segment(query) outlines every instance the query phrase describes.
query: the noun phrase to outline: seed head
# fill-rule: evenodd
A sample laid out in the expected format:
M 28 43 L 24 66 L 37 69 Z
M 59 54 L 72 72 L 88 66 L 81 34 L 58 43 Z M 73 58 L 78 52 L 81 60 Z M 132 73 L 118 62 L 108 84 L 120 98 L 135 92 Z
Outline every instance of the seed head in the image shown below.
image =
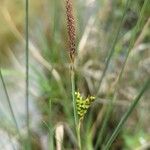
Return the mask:
M 74 17 L 73 12 L 72 0 L 66 0 L 66 8 L 67 24 L 68 37 L 69 43 L 69 54 L 72 62 L 74 62 L 76 50 L 75 45 L 76 36 L 75 31 L 75 21 Z

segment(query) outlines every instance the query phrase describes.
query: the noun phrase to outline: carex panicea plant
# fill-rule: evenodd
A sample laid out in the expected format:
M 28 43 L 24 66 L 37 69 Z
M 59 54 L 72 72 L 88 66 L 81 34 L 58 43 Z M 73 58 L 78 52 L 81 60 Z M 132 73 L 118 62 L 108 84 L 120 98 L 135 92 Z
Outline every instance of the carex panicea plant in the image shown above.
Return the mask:
M 94 99 L 94 97 L 90 97 L 85 100 L 81 97 L 79 92 L 75 92 L 75 70 L 74 66 L 75 58 L 77 54 L 76 47 L 76 37 L 75 22 L 75 18 L 73 12 L 73 7 L 72 0 L 66 0 L 66 7 L 67 25 L 68 37 L 69 53 L 71 61 L 70 72 L 71 72 L 71 76 L 72 94 L 73 104 L 74 116 L 75 128 L 76 128 L 78 143 L 79 149 L 81 150 L 81 146 L 80 129 L 81 121 L 83 118 Z
M 130 0 L 126 0 L 126 2 L 122 16 L 111 46 L 108 52 L 106 62 L 105 60 L 104 66 L 99 82 L 96 92 L 95 96 L 90 96 L 84 97 L 80 92 L 76 86 L 76 82 L 75 79 L 77 71 L 76 68 L 79 66 L 75 66 L 75 62 L 78 54 L 77 52 L 76 39 L 76 21 L 74 13 L 73 0 L 65 0 L 66 22 L 67 26 L 66 26 L 68 34 L 68 51 L 70 59 L 70 66 L 69 70 L 70 72 L 72 101 L 73 115 L 69 112 L 71 117 L 74 122 L 75 135 L 77 139 L 77 150 L 92 150 L 92 149 L 96 150 L 100 148 L 102 150 L 109 150 L 120 132 L 124 126 L 125 123 L 141 99 L 146 90 L 148 90 L 150 86 L 150 80 L 149 76 L 148 79 L 142 78 L 144 80 L 143 85 L 140 85 L 141 89 L 128 107 L 126 111 L 120 120 L 113 132 L 107 134 L 107 129 L 109 121 L 112 115 L 111 114 L 114 109 L 114 105 L 116 102 L 118 97 L 117 96 L 120 86 L 121 81 L 129 55 L 131 51 L 138 36 L 141 38 L 139 35 L 143 27 L 144 21 L 147 19 L 144 15 L 146 11 L 146 7 L 150 5 L 150 0 L 143 0 L 143 4 L 139 12 L 139 17 L 137 18 L 137 22 L 131 33 L 131 39 L 126 45 L 127 52 L 123 55 L 124 59 L 120 71 L 116 80 L 113 92 L 108 103 L 108 107 L 106 109 L 101 121 L 100 129 L 96 134 L 96 138 L 91 134 L 86 132 L 91 132 L 90 128 L 93 120 L 92 111 L 88 114 L 87 112 L 93 103 L 97 103 L 99 99 L 99 92 L 102 88 L 102 84 L 109 68 L 114 55 L 116 52 L 116 46 L 119 39 L 121 29 L 123 26 L 127 16 L 126 15 L 129 10 L 130 5 L 132 1 Z M 25 92 L 26 102 L 25 106 L 26 110 L 26 127 L 27 133 L 24 138 L 28 140 L 23 141 L 24 135 L 22 135 L 22 130 L 20 130 L 12 105 L 11 97 L 9 95 L 3 74 L 1 66 L 0 69 L 0 77 L 6 98 L 9 109 L 16 128 L 17 134 L 21 142 L 27 143 L 21 147 L 24 149 L 32 150 L 32 138 L 30 124 L 29 101 L 29 46 L 30 48 L 29 41 L 29 0 L 25 0 L 25 38 L 21 37 L 25 46 Z M 54 98 L 52 96 L 49 101 L 49 118 L 48 116 L 49 122 L 48 128 L 50 128 L 48 132 L 50 136 L 49 141 L 49 147 L 53 150 L 55 146 L 53 140 L 53 128 L 52 118 L 53 112 L 53 102 L 50 100 Z M 48 66 L 48 62 L 42 57 L 38 57 L 40 61 Z M 84 121 L 88 121 L 86 123 L 88 129 L 86 131 L 81 127 L 84 126 Z M 89 143 L 83 143 L 89 141 L 91 145 L 85 148 L 84 146 Z M 16 31 L 18 29 L 13 26 L 11 29 Z M 88 34 L 86 34 L 85 38 L 87 41 L 87 37 L 90 31 L 88 29 Z M 84 131 L 81 139 L 81 132 L 82 128 Z M 54 0 L 55 5 L 56 4 L 60 3 L 56 0 Z M 62 95 L 68 93 L 63 90 Z M 52 67 L 50 67 L 50 71 L 53 71 Z M 50 88 L 51 92 L 53 92 L 53 88 Z M 109 135 L 111 137 L 105 137 L 105 135 Z M 99 14 L 95 15 L 98 19 Z M 89 115 L 86 119 L 85 115 Z M 57 9 L 56 11 L 55 15 L 57 15 Z M 56 21 L 57 25 L 57 19 L 53 19 Z M 99 119 L 98 114 L 96 117 Z M 101 109 L 97 110 L 101 112 Z M 7 19 L 10 20 L 9 16 Z M 55 27 L 55 32 L 57 29 Z M 108 29 L 103 29 L 106 31 Z M 72 131 L 68 133 L 73 133 Z M 57 91 L 55 94 L 57 95 Z M 63 99 L 63 95 L 61 98 Z M 13 23 L 10 24 L 13 25 Z

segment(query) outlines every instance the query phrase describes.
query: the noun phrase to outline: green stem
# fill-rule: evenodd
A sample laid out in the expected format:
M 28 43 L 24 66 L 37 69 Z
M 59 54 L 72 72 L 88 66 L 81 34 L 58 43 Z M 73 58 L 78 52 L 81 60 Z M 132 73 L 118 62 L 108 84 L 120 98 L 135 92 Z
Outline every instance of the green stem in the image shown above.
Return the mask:
M 106 73 L 112 57 L 115 51 L 115 47 L 118 39 L 121 28 L 124 21 L 125 16 L 129 6 L 130 2 L 130 0 L 127 0 L 123 14 L 121 20 L 119 24 L 118 29 L 116 34 L 112 45 L 110 50 L 108 54 L 108 56 L 106 60 L 106 64 L 104 70 L 100 79 L 100 80 L 97 93 L 96 95 L 97 97 L 100 90 L 103 79 L 104 78 Z
M 130 43 L 128 48 L 126 57 L 120 72 L 117 78 L 114 92 L 111 104 L 110 103 L 110 108 L 109 106 L 107 111 L 109 111 L 105 114 L 107 115 L 104 120 L 104 122 L 102 126 L 102 128 L 100 132 L 100 137 L 99 135 L 97 142 L 96 141 L 96 146 L 97 148 L 98 144 L 100 145 L 100 143 L 98 143 L 100 141 L 101 143 L 101 140 L 105 132 L 103 131 L 106 130 L 107 124 L 109 119 L 111 115 L 112 105 L 112 101 L 113 103 L 116 99 L 116 93 L 118 90 L 119 86 L 118 86 L 121 80 L 126 64 L 131 50 L 134 44 L 136 37 L 136 35 L 140 29 L 140 24 L 142 21 L 143 16 L 145 9 L 148 4 L 148 0 L 145 0 L 140 13 L 140 16 L 133 31 L 133 32 Z
M 77 138 L 78 142 L 79 150 L 81 150 L 81 146 L 80 131 L 80 122 L 78 125 L 78 120 L 77 109 L 76 105 L 75 92 L 75 75 L 74 68 L 74 64 L 72 63 L 70 68 L 71 72 L 71 80 L 72 94 L 73 106 L 74 120 L 74 125 L 76 130 Z
M 104 120 L 102 124 L 102 126 L 100 130 L 100 133 L 96 142 L 95 149 L 97 149 L 100 144 L 101 146 L 101 142 L 102 144 L 104 134 L 107 128 L 107 123 L 108 125 L 109 120 L 112 110 L 112 104 L 109 104 L 108 109 L 106 112 L 106 115 L 104 116 Z
M 26 90 L 25 88 L 26 92 L 25 94 L 26 100 L 26 109 L 27 123 L 26 121 L 27 125 L 27 135 L 28 133 L 27 137 L 28 135 L 27 142 L 27 149 L 31 149 L 30 137 L 30 133 L 29 120 L 29 1 L 27 0 L 25 2 L 25 34 L 26 38 L 25 36 L 26 42 L 25 46 L 26 62 Z
M 125 16 L 129 6 L 130 2 L 130 0 L 127 0 L 124 10 L 120 23 L 119 23 L 115 37 L 113 41 L 113 43 L 110 49 L 106 60 L 106 64 L 102 73 L 102 75 L 100 79 L 99 84 L 97 90 L 98 88 L 96 95 L 97 98 L 99 93 L 99 92 L 101 88 L 102 83 L 106 73 L 112 57 L 115 51 L 115 47 L 118 39 L 121 28 L 124 21 Z M 88 118 L 88 121 L 87 130 L 89 130 L 91 122 L 92 115 L 91 117 L 91 113 L 92 114 L 91 112 Z M 101 131 L 103 132 L 101 129 L 100 133 L 102 136 Z M 98 144 L 97 142 L 96 142 L 97 147 L 96 145 L 97 148 Z M 97 140 L 100 141 L 100 139 Z M 98 137 L 99 139 L 99 136 Z
M 50 98 L 49 103 L 48 111 L 49 125 L 49 135 L 48 133 L 49 137 L 49 149 L 52 150 L 54 149 L 53 141 L 53 137 L 52 124 L 52 102 Z
M 8 93 L 5 82 L 3 78 L 2 71 L 1 73 L 1 68 L 0 71 L 0 76 L 4 90 L 6 97 L 7 102 L 10 110 L 10 112 L 14 121 L 16 128 L 16 129 L 18 133 L 19 138 L 21 139 L 21 136 L 18 124 L 17 125 L 17 121 L 14 113 L 10 99 Z
M 109 150 L 110 148 L 110 147 L 116 138 L 123 126 L 130 115 L 135 108 L 141 98 L 145 91 L 149 88 L 150 84 L 150 77 L 145 83 L 143 87 L 136 98 L 135 98 L 129 108 L 120 121 L 112 135 L 106 144 L 106 147 L 105 145 L 104 150 Z
M 81 119 L 78 124 L 77 131 L 77 136 L 78 140 L 79 150 L 82 150 L 81 145 L 81 137 L 80 133 L 81 123 Z
M 77 117 L 77 110 L 76 106 L 75 93 L 75 78 L 73 64 L 71 67 L 71 80 L 72 94 L 73 106 L 74 118 L 74 122 L 76 128 L 78 124 Z

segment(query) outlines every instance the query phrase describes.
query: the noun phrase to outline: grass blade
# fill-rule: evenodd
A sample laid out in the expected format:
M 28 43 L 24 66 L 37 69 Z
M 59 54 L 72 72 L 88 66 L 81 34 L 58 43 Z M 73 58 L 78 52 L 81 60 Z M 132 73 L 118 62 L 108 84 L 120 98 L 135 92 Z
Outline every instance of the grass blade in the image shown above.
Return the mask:
M 49 107 L 48 112 L 49 124 L 48 122 L 49 126 L 48 124 L 49 128 L 48 127 L 49 131 L 49 135 L 48 133 L 49 137 L 49 141 L 48 145 L 49 149 L 54 150 L 54 142 L 53 144 L 54 140 L 53 142 L 53 136 L 52 123 L 52 101 L 50 98 L 49 102 L 49 106 L 48 109 Z
M 4 79 L 0 68 L 0 76 L 4 90 L 6 97 L 7 102 L 10 110 L 10 112 L 15 124 L 17 132 L 19 136 L 20 139 L 21 137 L 21 136 L 18 124 L 17 125 L 17 121 L 15 117 L 15 116 L 11 103 L 8 93 Z
M 109 52 L 106 60 L 106 64 L 104 69 L 102 73 L 102 75 L 100 79 L 99 84 L 97 89 L 98 89 L 96 94 L 96 98 L 97 97 L 100 90 L 103 79 L 107 71 L 108 67 L 110 63 L 110 61 L 113 55 L 115 50 L 115 46 L 117 42 L 118 38 L 122 25 L 124 21 L 125 15 L 127 11 L 130 1 L 131 0 L 127 0 L 123 14 L 120 22 L 118 26 L 118 29 L 116 34 L 112 45 Z M 89 121 L 88 120 L 89 123 L 87 125 L 87 130 L 89 130 L 92 116 L 91 117 L 91 112 L 88 119 Z
M 115 37 L 111 48 L 108 54 L 108 56 L 106 60 L 106 64 L 101 77 L 98 88 L 97 94 L 97 96 L 99 92 L 101 87 L 102 82 L 107 70 L 110 63 L 110 61 L 114 53 L 116 44 L 118 39 L 119 34 L 123 23 L 124 21 L 125 16 L 130 3 L 130 0 L 127 0 L 123 14 L 119 25 L 118 28 L 117 32 Z
M 79 124 L 78 118 L 76 105 L 75 92 L 75 75 L 74 68 L 73 64 L 70 68 L 72 69 L 70 69 L 71 73 L 71 81 L 72 93 L 73 107 L 74 118 L 74 122 L 76 130 L 78 142 L 79 150 L 81 150 L 81 144 L 80 133 L 80 129 L 77 127 L 79 127 L 78 124 L 79 126 L 78 122 Z
M 130 2 L 130 0 L 127 0 L 124 10 L 121 20 L 118 26 L 117 32 L 114 39 L 113 43 L 110 49 L 106 60 L 106 64 L 102 73 L 102 75 L 100 79 L 99 84 L 97 89 L 98 89 L 96 94 L 96 98 L 97 97 L 100 90 L 103 79 L 106 73 L 112 57 L 115 51 L 115 47 L 119 36 L 120 31 L 124 21 L 125 16 L 129 6 Z M 105 126 L 107 123 L 106 117 L 105 119 L 106 121 L 104 122 L 100 132 L 100 134 L 102 135 L 98 136 L 98 139 L 96 143 L 96 147 L 95 148 L 99 147 L 98 146 L 98 143 L 101 143 L 101 141 L 103 133 L 102 133 L 104 130 Z M 89 122 L 87 126 L 87 130 L 89 130 L 92 116 L 91 117 L 91 112 L 88 119 L 89 121 L 87 122 Z M 109 112 L 106 113 L 108 119 L 109 116 Z
M 148 7 L 149 0 L 145 0 L 141 10 L 139 18 L 133 31 L 133 34 L 132 35 L 130 44 L 127 50 L 127 54 L 125 60 L 123 64 L 123 66 L 119 75 L 116 83 L 119 83 L 121 79 L 122 75 L 126 65 L 131 49 L 132 51 L 132 47 L 133 47 L 136 40 L 137 33 L 140 31 L 141 27 L 142 26 L 140 26 L 143 21 L 144 17 L 144 13 L 146 9 L 147 5 Z M 117 91 L 118 87 L 116 87 L 115 91 Z
M 26 65 L 26 83 L 25 87 L 26 93 L 25 91 L 26 103 L 26 111 L 27 123 L 26 121 L 27 125 L 27 149 L 31 149 L 30 141 L 31 137 L 30 139 L 30 134 L 29 119 L 29 26 L 28 28 L 29 24 L 29 1 L 27 0 L 25 2 L 25 37 L 26 35 L 25 40 L 26 38 L 25 43 L 25 49 L 26 59 L 25 57 Z
M 104 146 L 104 150 L 109 150 L 110 147 L 116 138 L 120 131 L 123 127 L 123 126 L 130 115 L 135 108 L 138 103 L 146 90 L 150 87 L 150 78 L 148 78 L 144 84 L 144 85 L 138 95 L 133 101 L 129 108 L 120 121 L 112 135 L 108 141 L 105 147 Z
M 112 102 L 114 102 L 116 99 L 116 93 L 118 89 L 121 78 L 123 74 L 123 72 L 125 68 L 129 55 L 131 50 L 134 45 L 135 39 L 136 41 L 136 36 L 140 29 L 140 25 L 143 19 L 143 15 L 145 11 L 146 7 L 148 4 L 148 0 L 145 0 L 140 13 L 140 16 L 133 31 L 132 38 L 131 36 L 131 41 L 128 48 L 125 60 L 122 67 L 120 72 L 117 78 L 114 92 L 112 100 L 111 104 L 110 102 L 108 109 L 106 113 L 106 117 L 104 119 L 100 133 L 100 134 L 96 143 L 95 149 L 96 148 L 98 147 L 98 144 L 101 144 L 103 136 L 105 132 L 111 113 L 112 107 Z

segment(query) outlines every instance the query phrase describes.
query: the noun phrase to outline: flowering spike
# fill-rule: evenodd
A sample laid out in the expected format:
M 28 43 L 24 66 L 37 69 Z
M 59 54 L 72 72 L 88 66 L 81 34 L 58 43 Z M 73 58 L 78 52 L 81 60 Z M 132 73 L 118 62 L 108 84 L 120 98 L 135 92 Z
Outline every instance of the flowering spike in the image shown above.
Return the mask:
M 73 12 L 72 0 L 66 0 L 66 7 L 67 23 L 68 36 L 69 44 L 69 54 L 72 62 L 74 62 L 75 56 L 75 50 L 76 52 L 75 43 L 76 36 L 75 31 L 75 21 L 74 17 Z
M 92 103 L 95 99 L 96 98 L 92 96 L 85 98 L 87 99 L 83 99 L 83 98 L 80 94 L 79 92 L 75 92 L 76 99 L 77 113 L 79 117 L 79 119 L 83 119 L 85 114 L 86 114 L 88 109 L 91 105 Z

